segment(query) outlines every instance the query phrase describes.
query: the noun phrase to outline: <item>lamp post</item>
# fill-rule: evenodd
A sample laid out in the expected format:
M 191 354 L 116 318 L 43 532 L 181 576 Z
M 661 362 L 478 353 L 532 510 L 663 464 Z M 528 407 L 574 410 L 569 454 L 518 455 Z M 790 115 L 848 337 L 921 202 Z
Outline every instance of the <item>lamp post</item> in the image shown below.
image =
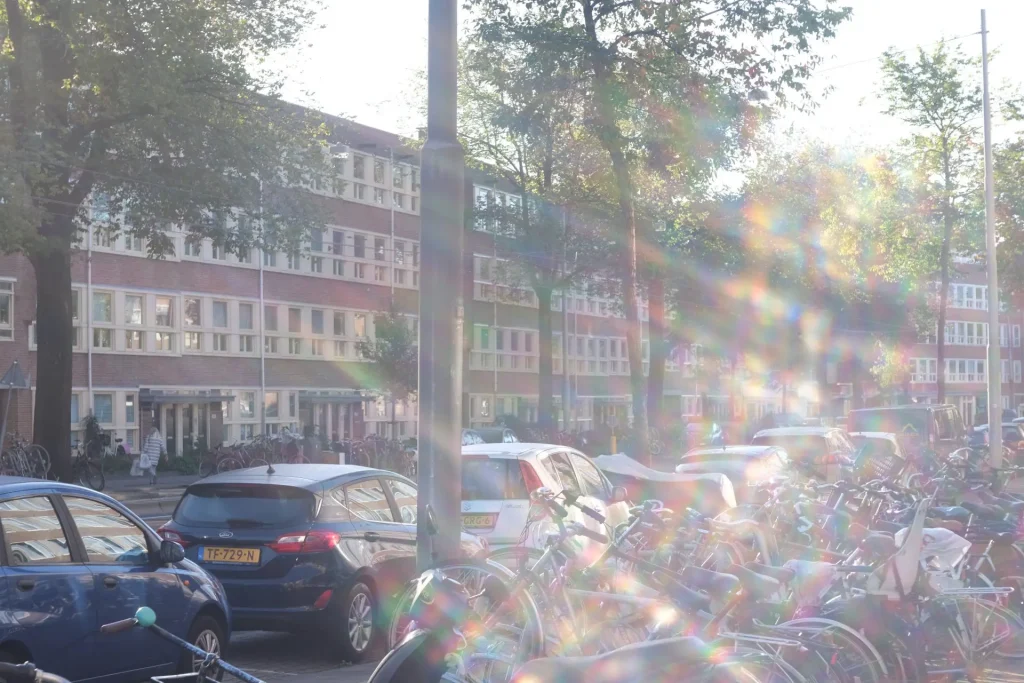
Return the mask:
M 419 389 L 419 431 L 417 562 L 421 570 L 458 555 L 461 529 L 461 376 L 463 308 L 462 298 L 464 218 L 464 152 L 457 139 L 457 0 L 429 0 L 428 29 L 428 110 L 427 137 L 422 151 L 421 222 Z M 430 535 L 426 506 L 431 505 L 437 520 L 437 535 Z

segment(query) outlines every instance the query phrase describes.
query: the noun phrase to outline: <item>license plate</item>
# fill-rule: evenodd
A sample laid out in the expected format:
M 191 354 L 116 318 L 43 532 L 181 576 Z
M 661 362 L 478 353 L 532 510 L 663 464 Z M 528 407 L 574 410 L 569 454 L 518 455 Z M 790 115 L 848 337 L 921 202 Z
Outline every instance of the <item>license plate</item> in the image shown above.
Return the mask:
M 496 515 L 492 514 L 471 514 L 467 515 L 463 515 L 463 528 L 493 528 L 496 522 Z
M 206 562 L 233 563 L 234 564 L 259 564 L 260 560 L 260 548 L 243 548 L 211 547 L 207 546 L 199 549 L 199 560 Z

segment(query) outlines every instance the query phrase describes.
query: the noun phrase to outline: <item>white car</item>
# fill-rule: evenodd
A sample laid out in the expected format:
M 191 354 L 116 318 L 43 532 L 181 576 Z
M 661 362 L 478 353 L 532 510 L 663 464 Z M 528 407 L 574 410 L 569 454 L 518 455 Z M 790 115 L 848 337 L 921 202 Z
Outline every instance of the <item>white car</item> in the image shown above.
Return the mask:
M 491 548 L 519 545 L 531 548 L 543 548 L 546 533 L 556 527 L 550 518 L 528 526 L 531 510 L 530 492 L 545 487 L 557 494 L 565 490 L 578 495 L 580 503 L 604 515 L 607 523 L 602 525 L 573 506 L 565 505 L 569 515 L 566 522 L 578 522 L 590 529 L 608 535 L 615 526 L 627 520 L 629 508 L 624 488 L 613 486 L 589 458 L 574 449 L 555 445 L 520 443 L 498 443 L 465 446 L 462 450 L 462 518 L 465 531 L 485 538 Z

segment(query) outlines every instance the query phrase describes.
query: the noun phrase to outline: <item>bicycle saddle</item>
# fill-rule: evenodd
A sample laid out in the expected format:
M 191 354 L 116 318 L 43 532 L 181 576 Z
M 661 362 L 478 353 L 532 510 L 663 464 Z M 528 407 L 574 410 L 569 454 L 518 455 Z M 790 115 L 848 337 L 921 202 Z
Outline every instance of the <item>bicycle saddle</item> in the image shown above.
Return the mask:
M 712 597 L 691 589 L 678 581 L 674 581 L 665 586 L 665 591 L 677 606 L 684 610 L 693 614 L 700 612 L 711 613 Z
M 1016 516 L 1020 514 L 1024 509 L 1024 501 L 1014 500 L 1000 497 L 983 490 L 979 492 L 981 498 L 988 504 L 1002 509 Z
M 971 512 L 963 506 L 945 506 L 943 507 L 930 507 L 928 511 L 928 516 L 933 517 L 938 519 L 955 521 L 965 523 L 970 519 Z
M 890 556 L 896 552 L 897 548 L 896 542 L 892 536 L 888 534 L 875 532 L 871 532 L 861 541 L 860 546 L 862 550 L 876 556 L 882 557 L 886 557 Z
M 996 531 L 982 528 L 980 529 L 972 529 L 967 538 L 974 543 L 991 541 L 997 546 L 1002 546 L 1011 545 L 1017 541 L 1017 535 L 1015 532 L 1005 531 Z
M 748 596 L 755 600 L 762 600 L 771 596 L 781 589 L 781 582 L 771 577 L 759 574 L 739 565 L 733 565 L 727 568 L 727 573 L 736 576 Z
M 512 683 L 636 683 L 641 680 L 647 683 L 668 683 L 669 679 L 662 676 L 671 676 L 672 681 L 685 680 L 685 672 L 681 670 L 686 663 L 702 663 L 708 660 L 711 651 L 700 639 L 693 637 L 680 637 L 631 644 L 601 655 L 581 657 L 550 657 L 530 661 L 517 671 Z
M 782 584 L 787 584 L 793 580 L 796 576 L 796 572 L 792 569 L 784 567 L 776 567 L 754 562 L 748 562 L 744 564 L 745 568 L 758 574 L 769 577 L 774 579 Z
M 981 519 L 997 521 L 1005 520 L 1006 512 L 998 507 L 984 504 L 967 502 L 965 501 L 960 506 L 964 508 Z
M 731 597 L 733 593 L 739 589 L 740 585 L 739 579 L 731 574 L 715 572 L 695 566 L 687 566 L 681 572 L 682 581 L 688 586 L 707 593 L 715 600 L 724 601 Z

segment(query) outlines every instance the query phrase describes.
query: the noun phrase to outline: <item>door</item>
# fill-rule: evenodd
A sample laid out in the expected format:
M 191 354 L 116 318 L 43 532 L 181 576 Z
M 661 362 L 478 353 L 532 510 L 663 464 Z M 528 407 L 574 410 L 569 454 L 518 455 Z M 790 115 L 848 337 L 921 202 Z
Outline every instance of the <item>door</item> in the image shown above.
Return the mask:
M 629 516 L 629 505 L 626 501 L 612 502 L 613 488 L 608 480 L 590 460 L 581 454 L 572 452 L 568 455 L 575 468 L 586 504 L 606 516 L 606 534 L 611 533 L 618 525 L 627 521 Z
M 416 487 L 404 481 L 394 478 L 384 478 L 392 503 L 393 514 L 396 522 L 391 533 L 397 541 L 396 549 L 400 552 L 401 556 L 396 558 L 393 570 L 396 577 L 404 582 L 414 578 L 416 571 L 417 491 Z
M 157 549 L 145 532 L 130 519 L 116 509 L 96 500 L 71 496 L 63 496 L 69 518 L 77 531 L 94 577 L 93 590 L 99 625 L 131 617 L 142 606 L 151 607 L 156 613 L 159 625 L 182 638 L 186 635 L 185 612 L 187 603 L 175 568 L 163 566 L 159 561 Z M 159 667 L 166 667 L 177 661 L 178 652 L 175 646 L 143 629 L 131 629 L 117 634 L 99 636 L 95 639 L 94 657 L 113 666 L 123 674 L 131 673 L 132 680 L 145 678 Z
M 45 670 L 71 680 L 76 680 L 104 674 L 110 666 L 93 655 L 91 648 L 98 628 L 98 619 L 93 588 L 93 574 L 81 559 L 49 496 L 33 496 L 0 501 L 0 522 L 7 565 L 4 570 L 5 587 L 0 590 L 0 633 L 9 629 L 17 629 L 19 638 L 33 654 L 36 664 Z
M 390 499 L 379 479 L 374 477 L 346 484 L 342 489 L 348 510 L 353 517 L 353 522 L 343 534 L 343 539 L 357 567 L 370 569 L 376 574 L 380 595 L 386 595 L 398 590 L 411 575 L 407 576 L 402 572 L 403 557 L 408 558 L 409 548 L 408 526 L 396 522 Z M 413 529 L 412 552 L 415 552 L 415 538 Z

